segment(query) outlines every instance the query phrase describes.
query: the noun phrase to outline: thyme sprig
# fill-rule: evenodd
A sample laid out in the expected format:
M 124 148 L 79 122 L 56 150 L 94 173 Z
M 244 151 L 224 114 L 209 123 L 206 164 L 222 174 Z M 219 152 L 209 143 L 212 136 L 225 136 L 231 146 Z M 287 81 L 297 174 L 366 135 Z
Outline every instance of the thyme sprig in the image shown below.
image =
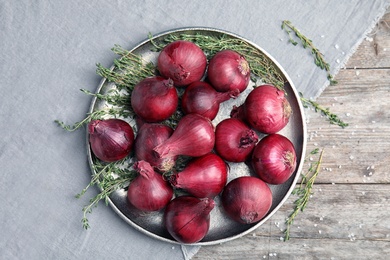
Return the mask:
M 337 84 L 337 80 L 334 80 L 334 76 L 330 73 L 330 64 L 325 61 L 324 56 L 314 45 L 313 42 L 300 32 L 297 28 L 293 26 L 291 22 L 285 19 L 282 23 L 281 28 L 287 32 L 289 36 L 289 42 L 293 44 L 293 45 L 297 45 L 299 43 L 292 38 L 292 32 L 294 32 L 296 37 L 301 41 L 303 48 L 309 48 L 314 57 L 314 61 L 317 66 L 323 70 L 325 70 L 327 74 L 327 78 L 332 86 L 333 85 Z
M 67 131 L 72 132 L 80 128 L 91 121 L 92 120 L 101 119 L 106 113 L 106 111 L 102 110 L 98 110 L 91 113 L 87 113 L 87 116 L 82 120 L 73 124 L 74 125 L 68 125 L 63 122 L 63 121 L 57 120 L 53 121 L 56 123 L 62 128 Z
M 245 57 L 249 64 L 252 74 L 260 78 L 265 82 L 273 84 L 280 89 L 283 89 L 285 82 L 280 71 L 269 58 L 265 55 L 257 48 L 245 41 L 237 38 L 234 38 L 224 34 L 220 35 L 204 34 L 196 33 L 194 34 L 183 33 L 179 34 L 170 34 L 166 37 L 157 41 L 152 39 L 152 37 L 149 33 L 149 37 L 154 47 L 153 51 L 159 51 L 170 43 L 179 40 L 185 40 L 193 42 L 199 46 L 205 53 L 209 60 L 213 55 L 219 51 L 227 49 L 233 50 Z M 252 78 L 252 81 L 256 82 L 256 78 Z
M 334 124 L 339 126 L 343 128 L 347 127 L 349 124 L 343 121 L 335 114 L 331 112 L 330 112 L 329 108 L 325 108 L 314 101 L 309 99 L 305 98 L 302 93 L 298 93 L 300 94 L 300 98 L 304 107 L 307 108 L 310 106 L 311 106 L 314 108 L 315 112 L 319 112 L 327 118 L 331 124 Z
M 134 116 L 134 113 L 130 105 L 130 98 L 132 90 L 137 83 L 143 79 L 150 76 L 155 75 L 156 68 L 152 63 L 144 61 L 141 56 L 135 54 L 124 49 L 118 45 L 116 45 L 111 49 L 115 54 L 119 55 L 119 58 L 115 59 L 113 68 L 106 68 L 98 63 L 97 65 L 96 73 L 107 80 L 106 84 L 110 83 L 114 83 L 116 88 L 109 90 L 106 94 L 98 93 L 93 93 L 85 89 L 80 89 L 84 94 L 91 95 L 101 100 L 105 100 L 110 106 L 105 107 L 99 110 L 96 110 L 91 113 L 87 113 L 86 117 L 82 120 L 72 125 L 68 125 L 59 120 L 54 120 L 58 125 L 64 129 L 71 132 L 79 129 L 93 120 L 111 117 L 118 118 L 118 117 L 127 118 Z
M 83 213 L 82 224 L 85 229 L 90 228 L 88 220 L 87 215 L 88 214 L 92 213 L 92 209 L 96 207 L 100 201 L 104 201 L 107 206 L 109 197 L 113 192 L 126 188 L 130 182 L 132 180 L 136 177 L 137 173 L 133 170 L 128 170 L 132 167 L 127 163 L 126 159 L 117 162 L 105 163 L 99 160 L 94 159 L 93 168 L 95 173 L 93 174 L 90 182 L 80 193 L 76 195 L 76 199 L 82 197 L 87 191 L 91 187 L 95 185 L 99 187 L 101 191 L 97 195 L 90 199 L 89 204 L 83 207 Z
M 302 177 L 300 185 L 293 190 L 292 194 L 300 197 L 294 201 L 294 209 L 293 211 L 286 220 L 286 228 L 284 232 L 285 236 L 284 241 L 290 240 L 290 230 L 293 223 L 298 213 L 304 211 L 311 196 L 314 183 L 320 171 L 321 161 L 322 163 L 323 154 L 324 150 L 322 150 L 317 161 L 310 163 L 309 168 L 306 173 L 301 175 Z M 316 148 L 309 154 L 313 155 L 318 153 L 320 149 Z
M 118 45 L 113 45 L 115 46 L 111 49 L 115 54 L 119 55 L 119 58 L 115 59 L 113 68 L 106 68 L 98 63 L 96 73 L 110 82 L 114 82 L 119 92 L 125 88 L 130 94 L 135 85 L 145 78 L 156 75 L 156 68 L 154 64 L 150 62 L 146 62 L 141 56 L 124 49 Z

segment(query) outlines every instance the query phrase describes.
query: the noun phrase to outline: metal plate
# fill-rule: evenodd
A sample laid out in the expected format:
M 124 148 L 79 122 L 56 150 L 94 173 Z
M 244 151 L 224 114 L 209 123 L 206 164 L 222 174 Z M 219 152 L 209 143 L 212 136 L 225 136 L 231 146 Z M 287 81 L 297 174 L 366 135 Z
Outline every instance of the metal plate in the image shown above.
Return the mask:
M 306 147 L 306 127 L 303 110 L 298 93 L 291 80 L 281 66 L 265 51 L 253 43 L 239 36 L 229 32 L 211 28 L 196 28 L 186 28 L 169 31 L 160 34 L 153 37 L 152 40 L 166 37 L 169 34 L 200 34 L 218 36 L 222 35 L 233 38 L 241 39 L 256 48 L 270 60 L 280 72 L 284 79 L 287 96 L 293 110 L 293 114 L 287 126 L 279 133 L 285 136 L 291 140 L 295 146 L 297 157 L 297 169 L 289 180 L 283 184 L 279 185 L 269 185 L 273 195 L 273 203 L 269 212 L 261 221 L 254 224 L 245 225 L 234 222 L 225 215 L 221 204 L 219 195 L 215 198 L 216 206 L 211 212 L 210 230 L 203 240 L 194 244 L 199 245 L 211 245 L 233 240 L 251 232 L 259 227 L 271 217 L 281 206 L 286 200 L 293 190 L 298 179 L 303 165 Z M 127 201 L 127 192 L 123 189 L 115 192 L 110 196 L 109 203 L 112 208 L 119 216 L 136 229 L 156 239 L 176 244 L 180 244 L 174 240 L 165 229 L 162 222 L 163 211 L 149 213 L 141 212 L 130 205 Z M 220 111 L 213 123 L 215 125 L 225 118 L 229 117 L 230 111 L 233 105 L 239 105 L 243 103 L 247 95 L 253 88 L 254 83 L 252 81 L 246 91 L 241 94 L 239 98 L 222 103 Z M 144 60 L 153 62 L 155 64 L 159 53 L 151 51 L 152 46 L 150 39 L 144 41 L 131 50 L 134 54 L 141 55 Z M 253 173 L 247 165 L 243 163 L 230 163 L 230 168 L 228 182 L 239 176 L 253 175 Z M 116 85 L 103 79 L 97 89 L 97 93 L 105 93 Z M 96 111 L 107 105 L 104 101 L 94 98 L 91 104 L 90 112 Z M 93 172 L 92 166 L 93 162 L 88 140 L 88 135 L 87 133 L 88 157 Z M 129 123 L 134 126 L 134 121 Z M 260 134 L 260 137 L 265 136 Z

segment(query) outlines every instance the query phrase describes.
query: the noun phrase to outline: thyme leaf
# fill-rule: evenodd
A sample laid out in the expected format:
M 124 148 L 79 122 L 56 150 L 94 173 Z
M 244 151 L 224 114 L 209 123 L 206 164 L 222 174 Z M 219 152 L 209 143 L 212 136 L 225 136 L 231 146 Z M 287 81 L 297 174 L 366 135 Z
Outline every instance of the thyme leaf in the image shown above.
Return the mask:
M 324 150 L 322 150 L 319 156 L 318 161 L 311 163 L 308 170 L 307 170 L 306 174 L 302 174 L 302 179 L 300 185 L 293 190 L 292 194 L 299 196 L 297 200 L 294 201 L 294 210 L 289 216 L 286 221 L 286 228 L 284 232 L 285 236 L 284 241 L 290 240 L 290 230 L 293 223 L 298 213 L 303 211 L 306 207 L 312 193 L 312 189 L 316 179 L 320 171 L 321 161 L 322 163 L 323 154 Z M 317 154 L 319 150 L 318 148 L 311 152 L 311 154 Z
M 294 33 L 297 38 L 300 39 L 302 44 L 303 48 L 309 48 L 311 52 L 311 53 L 314 57 L 314 62 L 318 67 L 327 72 L 327 78 L 329 81 L 331 86 L 337 84 L 337 82 L 334 78 L 332 74 L 330 72 L 330 64 L 325 61 L 324 56 L 314 45 L 312 41 L 302 34 L 297 28 L 293 26 L 291 22 L 285 19 L 282 23 L 281 28 L 286 31 L 289 36 L 289 42 L 295 46 L 299 43 L 293 39 L 292 33 Z

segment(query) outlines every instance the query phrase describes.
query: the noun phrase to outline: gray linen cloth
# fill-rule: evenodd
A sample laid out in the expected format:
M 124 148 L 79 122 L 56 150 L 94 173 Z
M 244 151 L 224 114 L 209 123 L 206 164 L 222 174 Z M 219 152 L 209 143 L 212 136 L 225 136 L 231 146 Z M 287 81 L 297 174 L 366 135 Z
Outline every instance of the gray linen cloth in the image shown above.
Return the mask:
M 0 145 L 0 198 L 0 259 L 190 259 L 200 248 L 195 246 L 181 247 L 153 239 L 137 231 L 120 219 L 113 210 L 102 203 L 89 216 L 91 227 L 87 232 L 81 226 L 82 207 L 88 203 L 88 199 L 97 194 L 97 189 L 92 189 L 82 198 L 78 200 L 74 197 L 90 180 L 90 170 L 87 162 L 85 128 L 70 134 L 59 128 L 53 121 L 57 118 L 70 124 L 83 119 L 90 105 L 91 98 L 80 92 L 80 87 L 94 92 L 101 79 L 95 74 L 95 63 L 99 62 L 107 67 L 111 66 L 115 56 L 109 49 L 117 44 L 129 49 L 146 38 L 149 31 L 153 34 L 172 29 L 190 26 L 203 26 L 217 28 L 233 32 L 252 41 L 266 50 L 283 66 L 294 82 L 296 87 L 308 97 L 318 97 L 328 83 L 325 72 L 317 68 L 309 51 L 288 43 L 288 35 L 280 28 L 282 20 L 289 20 L 321 50 L 330 64 L 332 75 L 338 71 L 382 15 L 388 5 L 388 1 L 342 1 L 336 0 L 324 1 L 251 1 L 247 0 L 233 1 L 192 1 L 188 0 L 160 1 L 155 0 L 139 1 L 87 1 L 1 0 L 0 8 L 0 127 L 2 131 Z

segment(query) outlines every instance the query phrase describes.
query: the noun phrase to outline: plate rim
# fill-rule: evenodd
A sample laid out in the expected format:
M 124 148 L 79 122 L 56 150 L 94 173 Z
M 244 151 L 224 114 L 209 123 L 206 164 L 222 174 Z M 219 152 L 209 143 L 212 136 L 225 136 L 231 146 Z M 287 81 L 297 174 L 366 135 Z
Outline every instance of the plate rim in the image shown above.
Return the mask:
M 143 46 L 158 38 L 166 36 L 170 34 L 192 31 L 198 31 L 213 32 L 227 35 L 244 41 L 261 51 L 281 72 L 288 82 L 291 88 L 298 105 L 302 122 L 302 153 L 300 157 L 300 162 L 296 169 L 296 173 L 291 185 L 282 199 L 274 209 L 266 214 L 267 215 L 253 226 L 238 234 L 221 239 L 210 241 L 206 241 L 188 244 L 179 242 L 173 239 L 163 237 L 143 228 L 128 218 L 114 203 L 109 197 L 108 199 L 108 203 L 113 210 L 127 223 L 134 228 L 142 233 L 158 240 L 178 245 L 185 245 L 208 246 L 219 244 L 234 240 L 244 236 L 252 232 L 258 228 L 271 218 L 289 198 L 297 183 L 302 171 L 306 155 L 307 139 L 307 126 L 304 108 L 300 99 L 299 93 L 289 75 L 274 57 L 264 49 L 253 42 L 235 33 L 226 30 L 209 27 L 196 26 L 194 27 L 179 27 L 175 29 L 166 30 L 143 40 L 130 49 L 129 52 L 133 52 Z M 89 166 L 93 174 L 97 174 L 93 168 L 92 153 L 90 147 L 88 131 L 86 129 L 86 138 L 87 154 Z M 102 78 L 94 93 L 100 93 L 100 92 L 107 80 L 106 78 Z M 92 113 L 97 101 L 97 97 L 94 95 L 87 113 Z M 115 66 L 114 63 L 110 68 L 110 70 L 114 70 Z

